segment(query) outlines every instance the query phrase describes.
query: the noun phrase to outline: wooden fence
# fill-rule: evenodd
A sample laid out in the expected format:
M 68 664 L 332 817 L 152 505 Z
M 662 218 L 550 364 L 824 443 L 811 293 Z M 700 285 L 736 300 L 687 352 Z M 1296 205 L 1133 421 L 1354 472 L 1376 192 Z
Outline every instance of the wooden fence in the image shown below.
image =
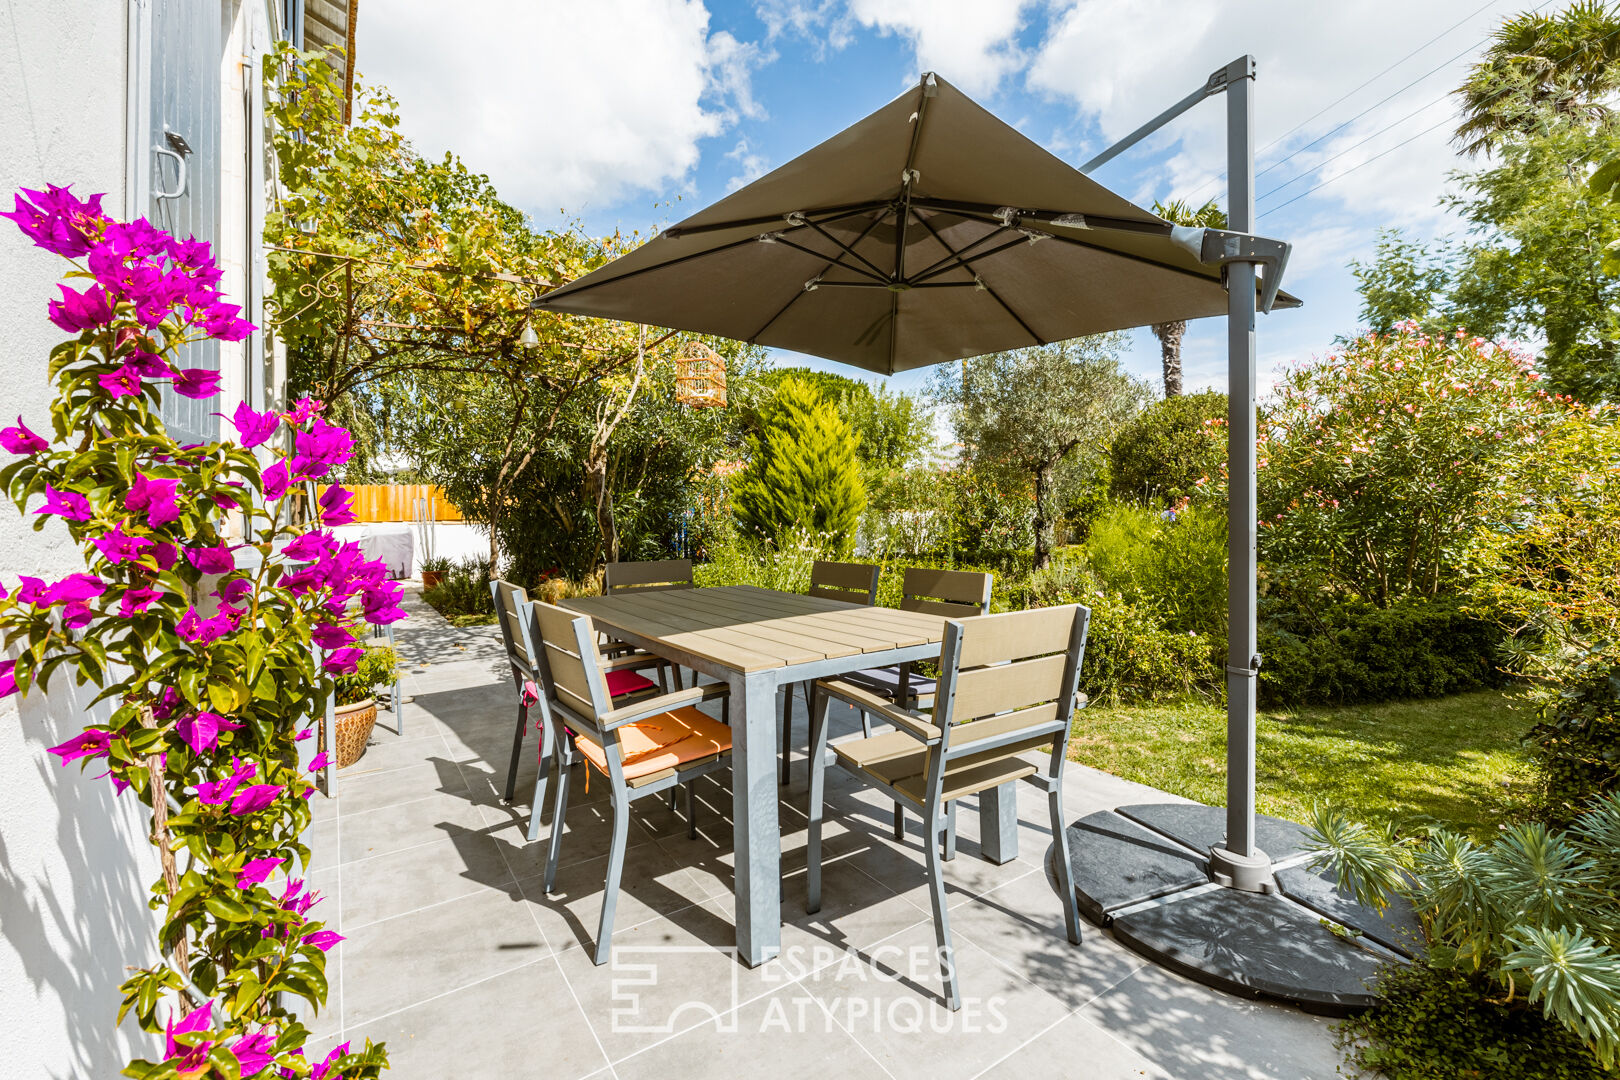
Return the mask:
M 462 516 L 457 508 L 447 500 L 437 485 L 394 484 L 390 485 L 356 485 L 351 488 L 355 496 L 354 509 L 358 523 L 411 522 L 415 520 L 417 500 L 428 499 L 428 518 L 437 521 L 461 521 Z

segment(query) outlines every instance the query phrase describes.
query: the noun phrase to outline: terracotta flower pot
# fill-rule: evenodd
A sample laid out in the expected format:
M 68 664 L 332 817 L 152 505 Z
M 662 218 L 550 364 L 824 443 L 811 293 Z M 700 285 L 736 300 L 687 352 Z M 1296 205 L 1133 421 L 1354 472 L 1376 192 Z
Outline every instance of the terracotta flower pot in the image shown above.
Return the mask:
M 338 769 L 346 768 L 356 762 L 364 753 L 377 716 L 377 703 L 373 697 L 352 704 L 336 706 L 334 713 L 334 724 L 337 746 L 335 757 Z M 318 751 L 326 750 L 323 729 L 319 738 Z
M 425 570 L 421 572 L 422 582 L 424 591 L 432 589 L 438 586 L 441 582 L 443 578 L 443 573 L 439 571 L 429 571 Z

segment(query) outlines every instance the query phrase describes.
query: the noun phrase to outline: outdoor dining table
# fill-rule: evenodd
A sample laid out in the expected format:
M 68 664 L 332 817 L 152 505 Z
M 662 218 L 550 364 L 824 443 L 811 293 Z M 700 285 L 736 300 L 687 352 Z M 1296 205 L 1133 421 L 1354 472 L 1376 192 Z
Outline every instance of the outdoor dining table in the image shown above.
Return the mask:
M 862 669 L 939 657 L 947 619 L 936 615 L 855 604 L 747 586 L 635 591 L 563 601 L 563 606 L 587 615 L 610 636 L 730 685 L 737 950 L 742 961 L 753 967 L 779 955 L 781 938 L 779 800 L 775 700 L 779 686 L 840 675 Z M 981 798 L 982 852 L 990 861 L 1003 862 L 1016 855 L 1017 825 L 1015 794 L 1009 785 Z

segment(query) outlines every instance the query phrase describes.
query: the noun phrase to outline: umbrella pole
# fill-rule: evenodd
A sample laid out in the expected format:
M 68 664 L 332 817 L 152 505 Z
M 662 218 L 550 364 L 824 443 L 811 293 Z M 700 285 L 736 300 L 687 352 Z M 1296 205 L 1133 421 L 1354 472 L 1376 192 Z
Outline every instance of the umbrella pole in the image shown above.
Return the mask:
M 1227 698 L 1227 793 L 1225 845 L 1212 848 L 1210 870 L 1215 881 L 1249 892 L 1271 887 L 1271 861 L 1256 845 L 1255 812 L 1256 683 L 1259 666 L 1256 607 L 1257 588 L 1256 431 L 1256 270 L 1253 262 L 1237 261 L 1227 264 L 1229 380 L 1228 443 L 1229 502 Z M 1254 150 L 1252 120 L 1253 57 L 1244 56 L 1226 69 L 1229 229 L 1250 234 L 1254 227 Z

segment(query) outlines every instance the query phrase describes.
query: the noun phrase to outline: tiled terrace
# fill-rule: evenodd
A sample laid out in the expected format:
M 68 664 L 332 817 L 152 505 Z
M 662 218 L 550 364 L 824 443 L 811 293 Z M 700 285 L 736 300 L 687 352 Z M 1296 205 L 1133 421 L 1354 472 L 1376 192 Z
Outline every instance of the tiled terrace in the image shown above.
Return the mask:
M 454 630 L 413 595 L 399 645 L 410 662 L 402 737 L 384 712 L 365 757 L 341 774 L 337 799 L 315 801 L 315 881 L 329 898 L 325 915 L 347 938 L 332 954 L 330 1005 L 313 1023 L 321 1049 L 341 1039 L 387 1040 L 396 1077 L 703 1077 L 714 1075 L 970 1078 L 1330 1078 L 1339 1064 L 1327 1022 L 1293 1009 L 1229 997 L 1153 968 L 1090 925 L 1079 949 L 1064 940 L 1059 902 L 1044 870 L 1046 810 L 1033 787 L 1021 793 L 1021 858 L 997 867 L 979 857 L 977 813 L 962 808 L 958 858 L 947 864 L 964 1008 L 954 1015 L 940 1005 L 916 819 L 906 845 L 892 840 L 889 803 L 831 779 L 823 911 L 803 914 L 806 766 L 799 756 L 781 806 L 785 879 L 783 958 L 751 971 L 732 960 L 730 793 L 712 778 L 701 781 L 700 838 L 688 839 L 685 821 L 658 797 L 637 801 L 611 965 L 594 967 L 588 950 L 600 906 L 608 833 L 604 785 L 574 782 L 557 891 L 546 897 L 541 888 L 544 843 L 523 842 L 535 766 L 531 735 L 516 807 L 499 801 L 514 721 L 515 699 L 495 629 Z M 1067 817 L 1164 795 L 1082 767 L 1068 769 Z M 845 714 L 832 737 L 856 730 L 853 714 Z M 797 746 L 807 739 L 801 702 Z

